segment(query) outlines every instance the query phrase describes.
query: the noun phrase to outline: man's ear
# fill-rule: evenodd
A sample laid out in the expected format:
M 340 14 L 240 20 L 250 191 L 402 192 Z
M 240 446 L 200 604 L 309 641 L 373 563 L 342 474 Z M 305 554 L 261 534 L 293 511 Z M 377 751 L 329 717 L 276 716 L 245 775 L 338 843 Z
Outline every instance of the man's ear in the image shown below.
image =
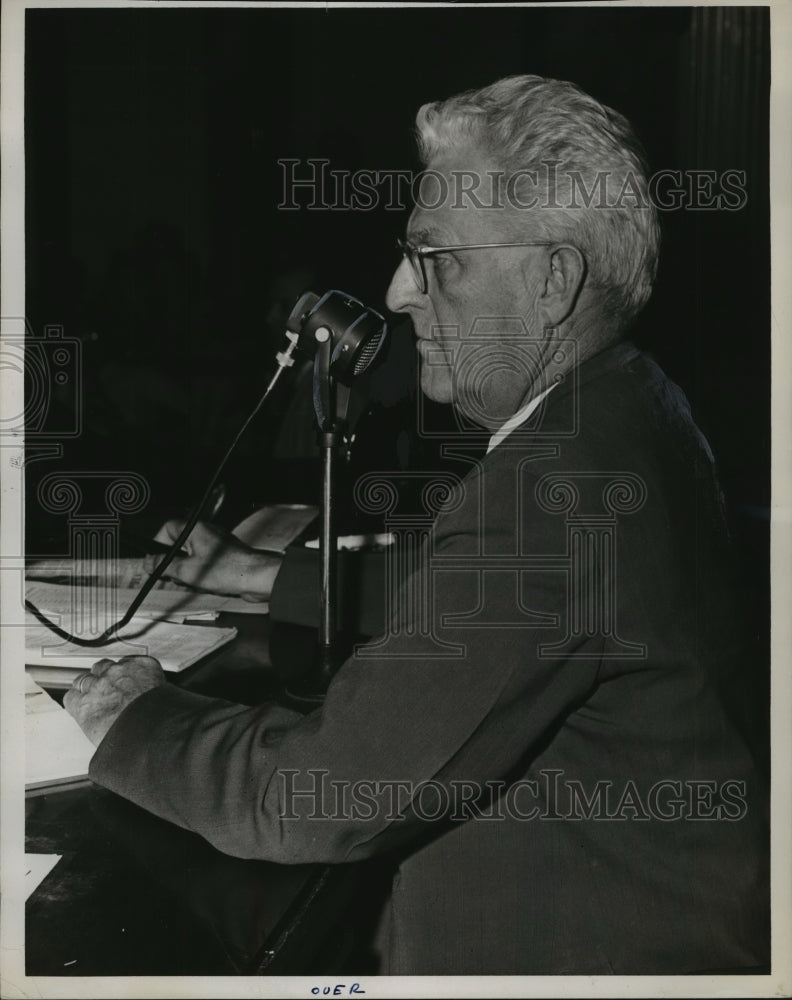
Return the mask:
M 562 245 L 553 249 L 547 261 L 548 269 L 544 276 L 539 295 L 538 303 L 545 326 L 559 327 L 570 315 L 574 309 L 586 276 L 586 262 L 580 251 L 572 246 Z

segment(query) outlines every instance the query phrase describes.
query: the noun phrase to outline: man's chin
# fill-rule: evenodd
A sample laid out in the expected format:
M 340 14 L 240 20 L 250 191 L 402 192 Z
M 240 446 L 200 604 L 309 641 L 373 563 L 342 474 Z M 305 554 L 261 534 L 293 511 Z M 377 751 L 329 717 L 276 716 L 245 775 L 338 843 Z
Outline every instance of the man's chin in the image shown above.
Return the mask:
M 451 404 L 454 400 L 451 383 L 449 379 L 445 378 L 437 372 L 428 371 L 425 365 L 422 365 L 421 371 L 420 384 L 422 393 L 430 400 L 437 403 Z

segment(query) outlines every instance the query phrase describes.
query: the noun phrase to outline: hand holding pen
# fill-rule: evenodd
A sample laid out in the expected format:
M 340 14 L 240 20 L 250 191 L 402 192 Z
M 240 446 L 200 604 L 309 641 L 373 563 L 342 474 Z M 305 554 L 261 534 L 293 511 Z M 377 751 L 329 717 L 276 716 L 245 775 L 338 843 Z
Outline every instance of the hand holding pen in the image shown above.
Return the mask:
M 281 562 L 281 556 L 256 550 L 238 540 L 234 535 L 219 527 L 204 521 L 199 521 L 183 544 L 184 554 L 175 556 L 168 567 L 167 576 L 193 587 L 214 593 L 234 595 L 256 602 L 268 599 Z M 173 543 L 184 528 L 184 521 L 172 520 L 164 524 L 155 537 L 155 541 L 167 546 Z M 161 557 L 149 554 L 145 560 L 146 569 L 151 573 Z

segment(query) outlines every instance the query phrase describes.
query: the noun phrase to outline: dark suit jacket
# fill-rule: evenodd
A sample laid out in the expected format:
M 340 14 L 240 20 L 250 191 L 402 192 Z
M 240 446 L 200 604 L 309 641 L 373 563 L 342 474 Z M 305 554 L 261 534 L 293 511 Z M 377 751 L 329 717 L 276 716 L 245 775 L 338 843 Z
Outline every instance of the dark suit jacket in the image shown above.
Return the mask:
M 681 393 L 650 360 L 625 343 L 599 354 L 549 395 L 539 415 L 473 466 L 438 517 L 421 563 L 392 603 L 391 633 L 349 659 L 334 679 L 323 707 L 304 718 L 272 704 L 248 708 L 162 686 L 138 698 L 117 720 L 92 760 L 92 779 L 175 823 L 196 831 L 226 853 L 284 863 L 353 861 L 396 849 L 402 854 L 389 903 L 387 972 L 409 974 L 680 973 L 758 965 L 766 960 L 766 832 L 763 799 L 750 754 L 724 708 L 721 688 L 739 653 L 731 638 L 726 534 L 712 458 Z

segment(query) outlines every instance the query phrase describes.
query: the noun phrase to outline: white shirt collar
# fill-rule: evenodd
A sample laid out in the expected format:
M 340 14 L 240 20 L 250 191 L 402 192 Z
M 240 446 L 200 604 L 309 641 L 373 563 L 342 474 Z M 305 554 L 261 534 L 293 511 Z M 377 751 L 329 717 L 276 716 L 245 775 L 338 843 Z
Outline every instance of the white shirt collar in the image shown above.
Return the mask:
M 487 455 L 499 444 L 504 440 L 518 427 L 528 420 L 541 403 L 558 384 L 554 382 L 544 391 L 532 399 L 503 424 L 491 437 L 487 451 Z

